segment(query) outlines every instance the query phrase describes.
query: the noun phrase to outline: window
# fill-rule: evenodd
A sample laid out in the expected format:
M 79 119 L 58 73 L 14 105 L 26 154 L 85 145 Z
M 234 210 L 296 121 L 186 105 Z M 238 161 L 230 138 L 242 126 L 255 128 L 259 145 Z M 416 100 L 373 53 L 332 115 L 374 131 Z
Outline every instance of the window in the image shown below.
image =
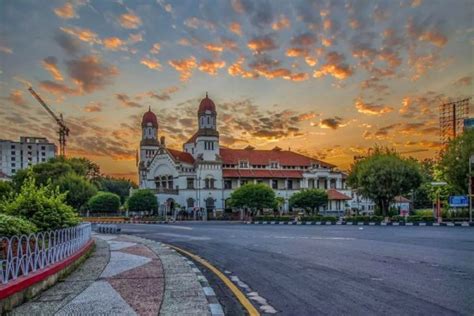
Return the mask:
M 270 168 L 275 169 L 279 168 L 278 167 L 278 162 L 273 161 L 273 162 L 270 163 Z
M 15 163 L 11 163 L 11 167 L 16 167 L 16 164 Z
M 173 189 L 173 178 L 172 176 L 168 176 L 168 187 L 169 189 Z
M 194 189 L 194 179 L 192 178 L 187 178 L 187 188 L 190 189 Z
M 44 156 L 45 156 L 46 153 L 45 152 L 41 152 L 41 155 Z
M 187 207 L 190 208 L 194 207 L 194 199 L 192 198 L 188 198 L 187 201 Z
M 287 189 L 291 190 L 292 188 L 293 190 L 293 180 L 287 180 Z
M 278 189 L 278 180 L 272 179 L 274 180 L 271 180 L 272 189 Z
M 232 180 L 224 180 L 224 188 L 227 189 L 232 189 Z
M 330 182 L 330 187 L 331 189 L 335 189 L 336 187 L 336 180 L 335 179 L 331 179 Z
M 46 149 L 45 146 L 41 146 L 41 150 L 45 150 Z
M 214 189 L 215 187 L 215 179 L 210 177 L 205 179 L 205 188 L 208 189 Z
M 248 161 L 239 161 L 239 168 L 248 168 Z
M 13 161 L 16 161 L 16 157 L 11 157 L 12 162 Z
M 15 151 L 11 151 L 11 154 L 12 156 L 15 155 Z
M 15 149 L 15 145 L 11 145 L 11 149 Z

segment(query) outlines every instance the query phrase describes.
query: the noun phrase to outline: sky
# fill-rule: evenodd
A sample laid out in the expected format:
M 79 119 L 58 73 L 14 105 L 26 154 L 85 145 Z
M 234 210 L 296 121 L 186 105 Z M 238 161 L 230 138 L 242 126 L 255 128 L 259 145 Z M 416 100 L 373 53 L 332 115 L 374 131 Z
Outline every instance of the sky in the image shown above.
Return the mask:
M 403 154 L 422 159 L 435 156 L 440 149 L 438 107 L 442 103 L 472 96 L 474 69 L 474 5 L 472 1 L 455 0 L 325 1 L 267 1 L 263 0 L 201 1 L 138 0 L 130 1 L 80 0 L 68 1 L 0 0 L 0 139 L 18 140 L 20 136 L 44 136 L 53 141 L 57 139 L 55 122 L 26 90 L 31 85 L 56 113 L 62 113 L 71 131 L 68 140 L 67 155 L 84 156 L 98 163 L 102 172 L 114 176 L 136 179 L 136 153 L 141 135 L 140 118 L 150 108 L 156 113 L 159 123 L 159 136 L 165 136 L 167 146 L 177 149 L 196 131 L 198 104 L 207 92 L 216 105 L 222 146 L 241 149 L 249 145 L 261 149 L 270 149 L 276 146 L 316 157 L 347 170 L 356 156 L 365 154 L 374 145 L 391 147 Z

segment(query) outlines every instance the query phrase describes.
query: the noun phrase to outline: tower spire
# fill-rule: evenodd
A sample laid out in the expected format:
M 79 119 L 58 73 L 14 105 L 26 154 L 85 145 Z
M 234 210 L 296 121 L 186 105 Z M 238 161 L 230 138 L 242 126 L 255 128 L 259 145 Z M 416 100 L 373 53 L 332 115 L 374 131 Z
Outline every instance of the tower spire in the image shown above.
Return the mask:
M 149 104 L 149 112 L 151 112 L 151 106 Z
M 208 92 L 206 90 L 206 98 L 208 98 Z

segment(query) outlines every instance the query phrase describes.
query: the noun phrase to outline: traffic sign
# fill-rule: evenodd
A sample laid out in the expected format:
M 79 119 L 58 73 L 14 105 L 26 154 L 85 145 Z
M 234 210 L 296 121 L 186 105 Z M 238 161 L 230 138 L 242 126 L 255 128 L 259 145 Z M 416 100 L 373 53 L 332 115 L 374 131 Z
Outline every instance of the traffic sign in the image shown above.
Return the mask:
M 467 196 L 450 196 L 449 199 L 449 205 L 452 207 L 468 207 L 469 205 L 469 201 Z

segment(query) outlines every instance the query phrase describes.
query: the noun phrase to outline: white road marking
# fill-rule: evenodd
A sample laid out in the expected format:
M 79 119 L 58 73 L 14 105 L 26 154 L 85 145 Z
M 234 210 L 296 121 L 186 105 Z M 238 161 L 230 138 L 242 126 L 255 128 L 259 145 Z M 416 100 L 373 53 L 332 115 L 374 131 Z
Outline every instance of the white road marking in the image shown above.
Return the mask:
M 203 240 L 201 241 L 207 240 L 211 240 L 211 238 L 209 237 L 204 237 L 206 236 L 201 237 L 188 235 L 183 234 L 167 233 L 158 233 L 156 234 L 166 236 L 180 238 L 185 238 L 191 240 Z
M 333 237 L 313 236 L 314 237 L 306 236 L 281 236 L 267 235 L 269 236 L 264 236 L 264 238 L 268 238 L 285 239 L 304 239 L 323 240 L 354 240 L 357 238 L 347 237 Z
M 185 226 L 181 226 L 171 225 L 169 224 L 164 227 L 177 229 L 188 230 L 194 230 L 192 229 L 194 228 Z

